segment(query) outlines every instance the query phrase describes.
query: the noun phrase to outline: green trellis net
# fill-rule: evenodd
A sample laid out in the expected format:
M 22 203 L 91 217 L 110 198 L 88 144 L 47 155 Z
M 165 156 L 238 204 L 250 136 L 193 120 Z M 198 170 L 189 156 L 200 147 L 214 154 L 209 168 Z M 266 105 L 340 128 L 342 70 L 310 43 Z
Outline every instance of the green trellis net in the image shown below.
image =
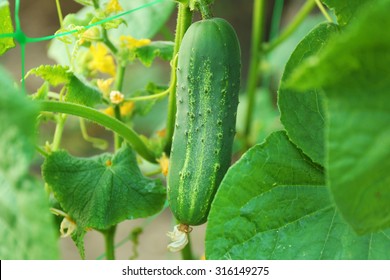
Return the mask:
M 81 30 L 78 28 L 76 29 L 47 36 L 39 37 L 30 37 L 25 34 L 22 29 L 19 15 L 20 7 L 20 0 L 15 0 L 15 8 L 14 15 L 15 31 L 12 33 L 2 33 L 0 28 L 0 39 L 12 38 L 20 45 L 21 67 L 21 75 L 22 79 L 21 81 L 23 89 L 25 86 L 25 80 L 24 82 L 25 73 L 26 45 L 30 43 L 34 43 L 51 40 L 57 38 L 67 36 L 78 32 Z M 159 3 L 165 1 L 171 1 L 169 0 L 155 0 L 140 6 L 133 9 L 128 10 L 106 18 L 83 27 L 85 31 L 86 30 L 96 26 L 98 26 L 122 17 L 126 15 L 140 10 Z

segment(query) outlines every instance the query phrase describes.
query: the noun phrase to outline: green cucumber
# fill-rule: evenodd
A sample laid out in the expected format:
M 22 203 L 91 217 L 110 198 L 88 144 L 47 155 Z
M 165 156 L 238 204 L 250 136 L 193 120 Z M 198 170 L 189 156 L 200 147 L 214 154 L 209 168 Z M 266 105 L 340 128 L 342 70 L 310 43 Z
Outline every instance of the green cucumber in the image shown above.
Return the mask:
M 225 19 L 214 18 L 199 21 L 191 25 L 183 38 L 178 57 L 177 78 L 177 111 L 167 181 L 168 195 L 171 211 L 179 222 L 184 225 L 198 225 L 206 222 L 212 201 L 219 185 L 231 163 L 232 147 L 234 137 L 240 80 L 240 71 L 241 65 L 240 48 L 237 36 L 233 28 Z

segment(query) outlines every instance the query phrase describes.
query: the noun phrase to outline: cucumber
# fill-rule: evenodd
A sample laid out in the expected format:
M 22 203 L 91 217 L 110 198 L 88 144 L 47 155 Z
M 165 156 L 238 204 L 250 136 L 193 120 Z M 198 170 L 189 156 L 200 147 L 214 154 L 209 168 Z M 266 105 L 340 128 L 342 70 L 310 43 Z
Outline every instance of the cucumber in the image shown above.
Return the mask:
M 170 157 L 170 162 L 167 180 L 168 199 L 172 213 L 182 225 L 199 225 L 206 222 L 212 201 L 219 185 L 231 163 L 232 147 L 234 137 L 240 80 L 241 59 L 239 42 L 236 33 L 232 27 L 226 20 L 217 18 L 198 21 L 190 26 L 183 38 L 178 57 L 177 78 L 177 108 L 175 128 Z

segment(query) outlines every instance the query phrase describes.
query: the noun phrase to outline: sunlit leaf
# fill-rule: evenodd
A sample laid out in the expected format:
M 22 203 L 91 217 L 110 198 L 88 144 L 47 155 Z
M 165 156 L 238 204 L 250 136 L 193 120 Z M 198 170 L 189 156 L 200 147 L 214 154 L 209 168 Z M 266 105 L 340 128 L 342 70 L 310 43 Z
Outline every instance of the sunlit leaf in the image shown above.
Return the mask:
M 342 219 L 332 201 L 325 183 L 325 176 L 323 170 L 315 164 L 291 143 L 284 132 L 273 133 L 262 145 L 257 145 L 247 152 L 227 173 L 216 195 L 209 215 L 206 236 L 206 259 L 386 259 L 390 258 L 390 230 L 380 232 L 359 237 L 346 222 Z
M 0 35 L 5 34 L 10 34 L 14 32 L 14 31 L 10 14 L 10 10 L 8 1 L 4 0 L 0 0 Z M 6 52 L 11 48 L 15 47 L 15 45 L 14 41 L 12 37 L 9 37 L 5 38 L 0 38 L 0 56 L 4 54 Z

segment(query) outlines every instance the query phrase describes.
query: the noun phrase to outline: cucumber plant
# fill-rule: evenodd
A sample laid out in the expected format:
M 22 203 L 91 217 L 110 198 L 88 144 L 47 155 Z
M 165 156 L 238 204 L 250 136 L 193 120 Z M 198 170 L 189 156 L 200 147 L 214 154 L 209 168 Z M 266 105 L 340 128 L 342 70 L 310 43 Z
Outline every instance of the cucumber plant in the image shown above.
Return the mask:
M 390 24 L 390 0 L 306 0 L 293 18 L 286 18 L 284 28 L 280 28 L 281 18 L 290 6 L 282 0 L 269 1 L 261 0 L 246 1 L 192 0 L 75 0 L 81 7 L 80 11 L 63 16 L 60 0 L 54 1 L 58 12 L 59 28 L 55 34 L 42 37 L 27 36 L 22 30 L 21 1 L 0 0 L 0 54 L 5 64 L 16 53 L 8 51 L 18 44 L 22 61 L 20 86 L 13 81 L 1 66 L 0 125 L 0 225 L 0 259 L 59 259 L 58 236 L 72 238 L 82 258 L 92 258 L 89 250 L 84 248 L 84 239 L 91 231 L 102 233 L 106 250 L 99 258 L 116 259 L 123 243 L 132 242 L 133 251 L 118 258 L 144 258 L 146 242 L 138 237 L 150 228 L 164 236 L 167 230 L 150 224 L 156 218 L 162 219 L 167 229 L 174 225 L 165 245 L 173 252 L 180 251 L 183 259 L 199 258 L 202 253 L 206 259 L 390 259 L 390 160 L 390 108 L 388 75 L 390 36 L 382 27 Z M 250 54 L 246 56 L 245 31 L 227 17 L 230 2 L 238 14 L 237 5 L 253 5 Z M 26 69 L 25 60 L 29 56 L 27 45 L 50 40 L 48 55 L 57 63 Z M 191 246 L 191 241 L 206 227 L 204 246 Z M 168 81 L 150 73 L 158 72 L 162 64 L 169 71 Z M 143 224 L 129 230 L 124 221 L 142 219 Z M 83 141 L 67 139 L 78 127 Z M 130 230 L 129 236 L 119 242 L 116 232 Z M 39 77 L 44 83 L 35 87 L 30 83 L 31 76 Z M 167 19 L 176 16 L 176 27 L 173 35 Z M 11 16 L 10 4 L 15 7 L 14 22 Z M 244 75 L 241 83 L 241 49 Z M 106 128 L 96 134 L 98 128 L 91 122 Z M 138 87 L 140 77 L 148 77 Z M 164 213 L 169 213 L 171 221 L 166 221 Z

